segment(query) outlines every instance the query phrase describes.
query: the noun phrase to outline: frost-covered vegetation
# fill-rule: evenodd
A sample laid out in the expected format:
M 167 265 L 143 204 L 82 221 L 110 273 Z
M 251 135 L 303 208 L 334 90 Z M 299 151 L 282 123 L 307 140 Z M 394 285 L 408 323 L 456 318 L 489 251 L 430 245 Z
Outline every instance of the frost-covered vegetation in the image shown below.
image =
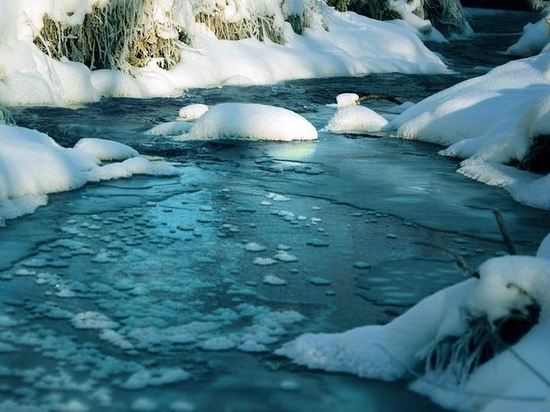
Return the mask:
M 468 23 L 463 9 L 459 0 L 414 0 L 410 1 L 406 0 L 329 0 L 329 4 L 334 6 L 340 11 L 351 10 L 376 19 L 383 20 L 402 19 L 422 31 L 429 31 L 432 25 L 438 30 L 448 35 L 453 34 L 457 34 L 462 35 L 471 33 L 471 29 Z
M 2 106 L 0 106 L 0 124 L 3 124 L 12 125 L 15 123 L 13 118 L 10 112 L 6 107 Z
M 23 2 L 8 0 L 0 3 L 0 101 L 7 105 L 30 104 L 48 104 L 63 105 L 86 101 L 95 101 L 104 96 L 144 97 L 177 95 L 185 88 L 214 86 L 228 84 L 262 84 L 291 79 L 365 74 L 375 72 L 442 73 L 446 71 L 444 64 L 419 41 L 417 28 L 404 23 L 400 25 L 375 21 L 361 16 L 336 12 L 321 0 L 231 0 L 65 0 L 53 2 Z
M 297 363 L 313 368 L 356 374 L 363 377 L 391 380 L 413 378 L 412 389 L 429 396 L 444 407 L 460 410 L 495 411 L 545 411 L 550 404 L 550 359 L 547 355 L 547 347 L 550 330 L 550 255 L 548 251 L 550 234 L 541 246 L 536 256 L 507 256 L 488 260 L 479 269 L 479 279 L 472 278 L 431 295 L 385 326 L 367 326 L 336 334 L 306 334 L 284 346 L 278 353 L 289 357 Z

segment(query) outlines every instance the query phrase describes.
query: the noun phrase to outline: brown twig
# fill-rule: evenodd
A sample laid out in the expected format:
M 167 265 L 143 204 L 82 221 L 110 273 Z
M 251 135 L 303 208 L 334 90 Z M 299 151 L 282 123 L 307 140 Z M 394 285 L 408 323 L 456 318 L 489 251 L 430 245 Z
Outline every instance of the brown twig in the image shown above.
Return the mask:
M 366 94 L 361 96 L 358 100 L 358 104 L 360 104 L 366 101 L 371 100 L 385 100 L 398 105 L 404 104 L 403 103 L 398 97 L 386 95 L 381 95 L 372 93 L 368 93 Z
M 414 242 L 417 244 L 430 247 L 441 251 L 449 255 L 454 258 L 458 267 L 464 272 L 470 276 L 477 278 L 480 278 L 480 273 L 476 270 L 471 268 L 468 264 L 462 257 L 455 253 L 449 250 L 439 246 L 424 242 Z
M 516 255 L 517 253 L 515 247 L 511 238 L 508 233 L 502 213 L 498 210 L 494 209 L 493 212 L 497 222 L 498 227 L 509 254 L 512 255 Z

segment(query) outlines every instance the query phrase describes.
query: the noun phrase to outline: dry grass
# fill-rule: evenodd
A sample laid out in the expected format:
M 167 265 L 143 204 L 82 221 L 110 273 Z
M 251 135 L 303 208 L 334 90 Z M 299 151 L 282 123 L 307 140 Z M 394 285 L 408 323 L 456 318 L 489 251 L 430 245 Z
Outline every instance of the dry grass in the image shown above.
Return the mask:
M 256 38 L 261 41 L 267 39 L 280 44 L 284 44 L 285 40 L 283 31 L 281 27 L 277 27 L 273 16 L 258 16 L 254 18 L 244 19 L 238 23 L 228 22 L 222 19 L 218 13 L 200 13 L 195 16 L 196 21 L 204 24 L 215 34 L 217 38 L 227 40 L 239 40 L 249 38 Z
M 168 69 L 180 61 L 179 45 L 189 39 L 186 33 L 181 27 L 162 27 L 153 20 L 154 0 L 112 0 L 102 7 L 95 6 L 92 12 L 85 17 L 83 24 L 76 26 L 68 26 L 53 20 L 46 16 L 44 20 L 44 26 L 35 42 L 42 50 L 58 60 L 64 57 L 72 61 L 80 62 L 93 69 L 111 68 L 128 71 L 130 67 L 144 67 L 153 60 L 162 68 Z M 177 34 L 168 39 L 163 35 L 167 30 Z
M 467 21 L 459 0 L 422 0 L 422 6 L 421 17 L 429 19 L 436 28 L 446 34 L 457 33 L 463 33 L 467 26 Z M 399 14 L 388 6 L 388 0 L 328 0 L 328 4 L 335 7 L 339 11 L 351 10 L 363 15 L 380 20 L 389 20 L 399 18 Z
M 15 122 L 9 111 L 6 107 L 2 106 L 0 106 L 0 124 L 11 125 L 15 125 Z

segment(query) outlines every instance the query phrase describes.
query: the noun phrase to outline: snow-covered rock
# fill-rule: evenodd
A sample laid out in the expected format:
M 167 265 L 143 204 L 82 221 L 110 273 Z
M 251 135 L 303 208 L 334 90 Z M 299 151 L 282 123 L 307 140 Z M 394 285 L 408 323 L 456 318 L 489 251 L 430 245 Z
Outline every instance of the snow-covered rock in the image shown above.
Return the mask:
M 126 145 L 113 141 L 94 138 L 84 138 L 77 142 L 77 143 L 74 147 L 75 150 L 91 156 L 96 159 L 97 163 L 104 161 L 114 161 L 125 160 L 134 157 L 139 156 L 139 153 L 134 149 Z
M 550 390 L 546 382 L 550 379 L 550 359 L 547 355 L 547 347 L 550 336 L 550 266 L 546 259 L 548 237 L 541 246 L 544 252 L 536 257 L 522 256 L 509 256 L 490 259 L 480 267 L 480 279 L 470 279 L 431 295 L 385 326 L 367 326 L 336 334 L 306 334 L 278 349 L 278 354 L 289 357 L 295 362 L 312 368 L 356 374 L 362 377 L 389 380 L 405 378 L 411 370 L 424 364 L 425 372 L 412 385 L 412 389 L 429 396 L 444 407 L 461 410 L 496 411 L 541 411 L 549 404 Z M 529 319 L 536 317 L 535 324 L 515 341 L 510 342 L 510 349 L 505 345 L 485 359 L 479 346 L 469 347 L 468 343 L 480 342 L 483 337 L 475 334 L 487 334 L 487 339 L 500 339 L 506 317 L 514 314 Z M 484 328 L 475 330 L 476 324 Z
M 496 68 L 483 76 L 465 81 L 425 99 L 390 122 L 389 129 L 397 130 L 397 136 L 407 139 L 417 139 L 450 147 L 440 153 L 444 155 L 469 159 L 462 164 L 461 173 L 486 183 L 506 187 L 517 200 L 532 206 L 544 208 L 550 208 L 550 195 L 547 178 L 499 165 L 522 161 L 527 157 L 536 137 L 550 135 L 550 50 L 533 57 L 511 62 Z
M 209 109 L 208 105 L 200 104 L 193 104 L 184 107 L 180 109 L 179 114 L 180 119 L 187 121 L 192 121 L 196 120 L 206 113 Z
M 516 56 L 532 56 L 541 52 L 550 42 L 550 14 L 547 14 L 546 16 L 536 23 L 529 23 L 524 27 L 522 35 L 518 41 L 507 49 L 507 53 Z
M 358 94 L 354 93 L 341 93 L 343 94 L 339 94 L 336 98 L 338 108 L 339 107 L 343 107 L 358 104 L 360 97 Z
M 310 122 L 298 114 L 286 109 L 267 105 L 238 103 L 223 103 L 213 107 L 196 121 L 188 134 L 181 137 L 181 140 L 243 139 L 252 140 L 292 141 L 297 140 L 315 140 L 318 136 L 317 130 Z
M 330 132 L 338 134 L 348 133 L 351 134 L 361 134 L 380 131 L 386 127 L 388 123 L 386 119 L 367 107 L 362 106 L 352 105 L 339 108 L 333 117 L 329 121 L 327 128 Z
M 134 149 L 116 142 L 98 139 L 83 139 L 73 148 L 63 148 L 47 135 L 31 130 L 19 127 L 0 125 L 0 220 L 14 218 L 33 211 L 38 207 L 47 203 L 46 194 L 76 189 L 91 181 L 98 181 L 131 176 L 137 174 L 160 175 L 173 175 L 178 173 L 176 169 L 164 162 L 152 162 L 140 157 Z M 98 164 L 103 160 L 124 160 L 128 160 L 102 165 Z

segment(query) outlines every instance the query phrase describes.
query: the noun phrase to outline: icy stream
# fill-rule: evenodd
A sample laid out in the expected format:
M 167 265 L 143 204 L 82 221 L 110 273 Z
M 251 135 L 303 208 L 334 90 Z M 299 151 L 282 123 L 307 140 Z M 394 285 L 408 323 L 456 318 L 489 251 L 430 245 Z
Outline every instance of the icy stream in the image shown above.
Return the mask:
M 0 229 L 0 410 L 12 410 L 19 404 L 59 410 L 202 410 L 320 410 L 440 410 L 429 401 L 408 391 L 405 384 L 390 384 L 306 370 L 271 354 L 284 342 L 305 331 L 339 331 L 366 324 L 386 322 L 427 295 L 463 278 L 454 261 L 431 245 L 456 251 L 474 266 L 504 250 L 491 209 L 501 209 L 519 251 L 531 253 L 550 228 L 550 213 L 517 205 L 505 191 L 479 184 L 455 173 L 457 161 L 438 156 L 435 146 L 393 139 L 386 136 L 354 138 L 321 133 L 319 143 L 183 143 L 143 134 L 151 126 L 174 119 L 179 108 L 189 103 L 254 102 L 283 106 L 302 114 L 321 130 L 335 110 L 328 106 L 340 92 L 369 92 L 395 95 L 412 102 L 508 60 L 497 52 L 513 42 L 529 15 L 512 18 L 509 12 L 496 28 L 490 16 L 475 15 L 474 28 L 487 34 L 446 45 L 430 45 L 446 56 L 457 74 L 439 77 L 390 75 L 291 82 L 274 86 L 196 90 L 178 99 L 108 100 L 76 109 L 26 108 L 14 112 L 18 124 L 46 132 L 63 145 L 72 145 L 81 137 L 109 138 L 131 145 L 144 154 L 165 157 L 181 170 L 181 177 L 165 179 L 136 178 L 86 186 L 80 190 L 50 196 L 49 205 Z M 371 106 L 382 111 L 389 106 L 379 102 Z M 515 34 L 494 32 L 505 29 Z

